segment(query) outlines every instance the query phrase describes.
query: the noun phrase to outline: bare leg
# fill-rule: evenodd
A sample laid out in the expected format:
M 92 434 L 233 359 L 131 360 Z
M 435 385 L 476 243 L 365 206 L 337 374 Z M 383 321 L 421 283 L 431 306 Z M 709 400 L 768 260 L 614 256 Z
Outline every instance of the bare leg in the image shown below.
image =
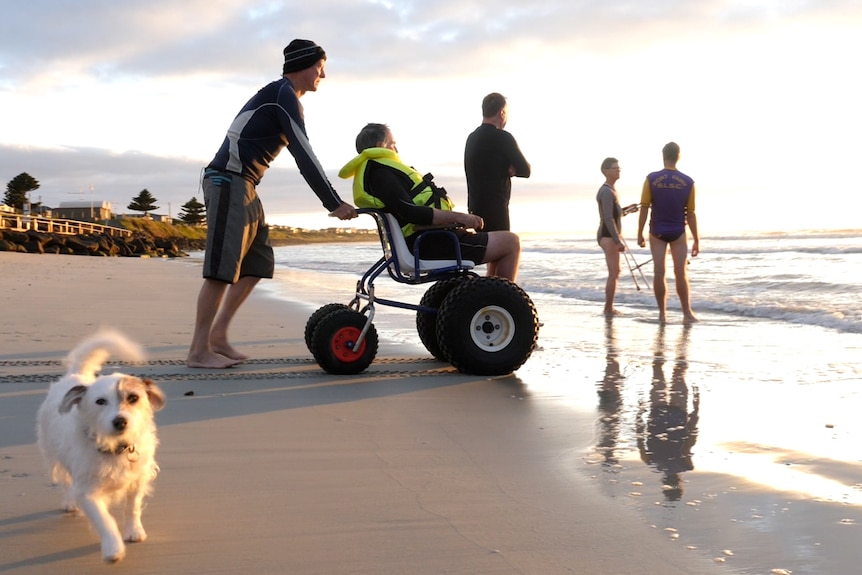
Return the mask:
M 516 281 L 519 267 L 521 249 L 519 236 L 509 231 L 495 231 L 489 233 L 489 239 L 485 257 L 486 263 L 494 265 L 494 275 L 498 277 L 502 277 L 514 282 Z
M 260 278 L 247 276 L 242 278 L 228 289 L 226 296 L 210 332 L 210 344 L 212 351 L 230 359 L 242 361 L 247 360 L 248 356 L 238 351 L 229 343 L 227 334 L 230 323 L 238 310 L 259 282 Z
M 187 358 L 187 366 L 197 368 L 214 368 L 219 369 L 228 368 L 240 362 L 237 360 L 231 359 L 214 352 L 210 344 L 210 334 L 218 311 L 229 284 L 217 280 L 205 279 L 198 296 L 195 325 L 192 340 Z
M 655 297 L 659 310 L 659 322 L 663 324 L 666 320 L 667 293 L 666 272 L 665 265 L 668 243 L 651 235 L 649 237 L 650 248 L 654 266 L 654 281 L 653 279 Z
M 488 262 L 486 266 L 486 276 L 489 277 L 493 277 L 498 275 L 497 270 L 497 262 Z
M 620 273 L 620 253 L 617 245 L 611 237 L 601 239 L 600 244 L 604 252 L 608 271 L 608 276 L 605 289 L 605 304 L 603 313 L 607 316 L 611 316 L 618 313 L 613 306 L 617 284 Z
M 690 286 L 687 274 L 687 269 L 688 247 L 686 233 L 679 238 L 670 243 L 670 249 L 673 261 L 676 287 L 684 317 L 686 324 L 699 321 L 694 315 L 691 308 L 690 299 Z

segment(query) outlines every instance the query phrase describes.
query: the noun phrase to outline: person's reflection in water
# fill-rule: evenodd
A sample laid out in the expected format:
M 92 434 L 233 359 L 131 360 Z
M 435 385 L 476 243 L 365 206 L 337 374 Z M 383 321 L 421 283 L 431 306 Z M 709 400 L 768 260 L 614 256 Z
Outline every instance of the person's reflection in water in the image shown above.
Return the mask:
M 597 452 L 603 456 L 603 466 L 610 467 L 616 465 L 618 461 L 616 451 L 620 429 L 620 422 L 622 406 L 622 399 L 621 386 L 624 379 L 620 369 L 612 319 L 608 318 L 605 323 L 606 363 L 604 378 L 599 382 L 598 390 L 599 402 L 598 408 L 599 416 L 597 424 L 597 432 L 598 440 L 596 446 Z
M 657 334 L 653 365 L 653 373 L 647 422 L 643 422 L 647 407 L 642 400 L 639 409 L 636 426 L 638 448 L 643 461 L 663 474 L 663 491 L 666 501 L 679 501 L 683 493 L 683 481 L 680 473 L 693 469 L 692 450 L 697 438 L 698 430 L 699 393 L 696 387 L 692 387 L 692 411 L 688 413 L 689 391 L 686 381 L 688 338 L 691 326 L 684 326 L 677 348 L 669 386 L 664 374 L 664 342 L 665 326 L 661 325 Z

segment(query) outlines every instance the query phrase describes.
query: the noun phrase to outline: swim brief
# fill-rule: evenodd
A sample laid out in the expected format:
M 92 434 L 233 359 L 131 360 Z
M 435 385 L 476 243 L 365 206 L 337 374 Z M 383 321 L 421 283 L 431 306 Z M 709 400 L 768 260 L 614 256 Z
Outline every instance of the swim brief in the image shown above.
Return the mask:
M 677 233 L 661 234 L 651 233 L 652 236 L 660 240 L 670 243 L 676 240 L 682 236 L 686 232 L 684 231 Z

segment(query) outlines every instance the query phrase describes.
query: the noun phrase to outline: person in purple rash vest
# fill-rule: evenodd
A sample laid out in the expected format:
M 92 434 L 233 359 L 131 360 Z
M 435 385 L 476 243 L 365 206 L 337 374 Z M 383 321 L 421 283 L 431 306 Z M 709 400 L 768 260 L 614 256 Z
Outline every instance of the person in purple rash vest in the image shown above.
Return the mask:
M 699 239 L 695 206 L 695 185 L 693 179 L 675 168 L 681 152 L 678 144 L 670 142 L 662 149 L 664 169 L 649 174 L 644 182 L 639 220 L 638 245 L 645 248 L 646 243 L 643 233 L 648 214 L 650 215 L 649 239 L 654 268 L 654 291 L 659 310 L 659 322 L 666 323 L 667 289 L 665 265 L 667 253 L 670 249 L 673 262 L 676 287 L 686 324 L 698 321 L 692 311 L 690 301 L 690 287 L 687 272 L 687 254 L 688 250 L 686 224 L 691 231 L 693 242 L 691 252 L 692 258 L 699 254 Z

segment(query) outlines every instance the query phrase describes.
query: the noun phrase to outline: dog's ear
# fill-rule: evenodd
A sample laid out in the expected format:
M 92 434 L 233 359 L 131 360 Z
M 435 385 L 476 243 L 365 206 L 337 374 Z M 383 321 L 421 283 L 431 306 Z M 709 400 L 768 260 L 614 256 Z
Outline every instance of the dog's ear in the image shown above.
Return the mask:
M 87 391 L 87 387 L 82 385 L 77 385 L 70 389 L 64 397 L 59 406 L 59 413 L 66 413 L 70 411 L 74 405 L 79 404 Z
M 144 383 L 149 401 L 154 411 L 159 411 L 165 406 L 166 399 L 161 389 L 157 386 L 155 382 L 147 378 L 142 378 L 143 383 Z

